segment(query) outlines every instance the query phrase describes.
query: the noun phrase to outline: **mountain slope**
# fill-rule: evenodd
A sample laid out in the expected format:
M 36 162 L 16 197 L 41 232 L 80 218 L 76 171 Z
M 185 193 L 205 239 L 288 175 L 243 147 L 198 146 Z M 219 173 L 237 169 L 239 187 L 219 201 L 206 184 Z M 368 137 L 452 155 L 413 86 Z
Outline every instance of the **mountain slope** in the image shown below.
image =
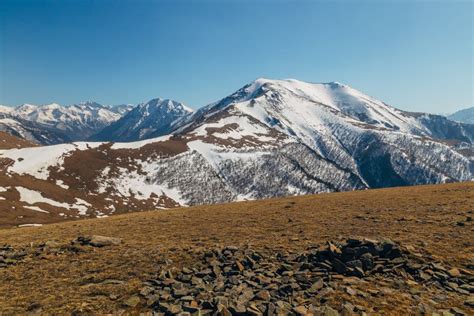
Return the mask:
M 0 131 L 0 150 L 16 148 L 30 147 L 34 147 L 36 145 L 35 144 L 18 137 L 12 136 L 11 134 L 4 132 Z
M 47 145 L 70 142 L 73 140 L 65 132 L 49 126 L 22 118 L 8 113 L 0 113 L 0 131 L 5 132 L 15 137 L 18 137 L 30 142 L 38 144 L 43 144 Z
M 474 124 L 474 107 L 470 107 L 456 112 L 448 116 L 449 119 L 455 121 L 461 122 L 463 123 Z
M 468 181 L 473 180 L 474 167 L 472 131 L 468 126 L 430 115 L 411 113 L 398 110 L 347 86 L 338 83 L 312 84 L 294 80 L 278 80 L 258 79 L 226 97 L 193 113 L 179 116 L 167 126 L 174 130 L 172 135 L 129 143 L 79 143 L 5 151 L 0 154 L 0 160 L 3 170 L 0 174 L 0 184 L 9 188 L 5 193 L 4 207 L 28 214 L 34 206 L 48 212 L 41 216 L 65 219 L 86 216 L 94 217 L 130 211 L 275 197 L 406 185 Z M 146 131 L 135 135 L 146 137 L 158 131 L 144 128 L 154 121 L 154 107 L 172 109 L 177 105 L 169 101 L 157 100 L 143 105 L 124 116 L 134 119 L 136 129 L 125 129 L 127 136 L 140 131 Z M 140 118 L 139 113 L 150 114 Z
M 133 141 L 151 138 L 161 136 L 170 133 L 173 128 L 173 124 L 178 120 L 189 115 L 193 111 L 181 103 L 167 99 L 165 100 L 158 98 L 145 103 L 140 104 L 128 112 L 120 119 L 114 123 L 108 126 L 98 133 L 92 136 L 89 140 L 102 141 Z

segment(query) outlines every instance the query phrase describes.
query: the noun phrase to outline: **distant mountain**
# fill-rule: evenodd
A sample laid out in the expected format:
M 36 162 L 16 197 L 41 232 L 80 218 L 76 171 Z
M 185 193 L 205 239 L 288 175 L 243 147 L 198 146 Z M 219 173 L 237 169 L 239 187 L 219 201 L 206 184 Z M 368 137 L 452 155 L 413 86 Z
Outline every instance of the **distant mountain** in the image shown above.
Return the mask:
M 18 137 L 30 142 L 37 144 L 49 145 L 69 142 L 73 141 L 67 133 L 61 130 L 46 125 L 22 118 L 16 115 L 9 113 L 0 113 L 0 131 L 5 132 L 15 137 Z
M 67 106 L 63 106 L 55 103 L 44 105 L 38 105 L 24 104 L 16 108 L 6 107 L 0 107 L 0 130 L 7 132 L 11 134 L 39 144 L 54 144 L 75 141 L 84 140 L 96 133 L 117 120 L 125 113 L 129 110 L 128 106 L 120 106 L 113 108 L 89 101 L 83 103 Z
M 194 111 L 181 103 L 173 100 L 156 98 L 149 101 L 150 102 L 140 104 L 128 112 L 120 119 L 108 126 L 98 133 L 90 137 L 90 140 L 99 141 L 123 141 L 121 142 L 141 140 L 156 137 L 170 133 L 173 129 L 176 122 L 181 119 L 190 115 Z
M 106 137 L 143 138 L 171 131 L 171 135 L 128 143 L 116 143 L 84 142 L 43 147 L 8 150 L 0 153 L 2 186 L 16 188 L 17 193 L 0 202 L 0 208 L 7 209 L 13 207 L 26 213 L 33 205 L 51 213 L 43 216 L 61 216 L 67 218 L 103 216 L 115 213 L 190 205 L 257 199 L 281 196 L 423 184 L 430 184 L 474 180 L 474 132 L 471 125 L 453 122 L 441 116 L 401 111 L 346 85 L 335 82 L 314 84 L 295 80 L 279 80 L 257 79 L 232 94 L 193 113 L 177 102 L 156 99 L 139 106 L 120 119 Z M 165 127 L 156 128 L 158 122 L 166 122 Z
M 119 119 L 121 115 L 112 111 L 109 107 L 104 106 L 95 102 L 86 102 L 68 106 L 64 106 L 54 103 L 40 106 L 22 105 L 15 110 L 14 114 L 24 119 L 39 123 L 64 132 L 73 140 L 83 140 L 115 121 Z
M 470 107 L 456 112 L 448 116 L 449 119 L 455 121 L 471 124 L 474 124 L 474 107 Z
M 110 110 L 122 116 L 124 115 L 133 109 L 136 105 L 132 104 L 121 104 L 119 105 L 115 105 L 110 107 Z

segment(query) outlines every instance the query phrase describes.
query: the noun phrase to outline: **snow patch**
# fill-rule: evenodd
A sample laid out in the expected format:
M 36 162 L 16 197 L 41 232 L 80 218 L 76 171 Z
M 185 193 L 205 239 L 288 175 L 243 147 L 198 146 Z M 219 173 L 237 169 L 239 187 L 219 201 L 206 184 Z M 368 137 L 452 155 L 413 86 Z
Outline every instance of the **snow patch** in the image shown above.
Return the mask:
M 125 143 L 114 143 L 111 148 L 114 149 L 138 149 L 148 144 L 159 142 L 168 141 L 171 137 L 173 135 L 167 135 L 159 137 L 140 141 Z
M 49 213 L 49 212 L 42 209 L 37 206 L 24 206 L 24 208 L 40 212 L 45 213 Z

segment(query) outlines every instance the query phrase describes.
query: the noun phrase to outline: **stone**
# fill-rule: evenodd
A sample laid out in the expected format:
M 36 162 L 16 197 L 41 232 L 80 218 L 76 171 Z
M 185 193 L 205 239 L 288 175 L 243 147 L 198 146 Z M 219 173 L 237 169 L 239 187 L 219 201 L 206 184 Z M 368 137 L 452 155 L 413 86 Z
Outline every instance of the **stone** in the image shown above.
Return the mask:
M 472 297 L 468 298 L 465 302 L 464 300 L 464 305 L 468 306 L 469 307 L 474 308 L 474 297 Z
M 308 311 L 306 307 L 302 306 L 297 306 L 293 308 L 293 312 L 294 311 L 296 315 L 300 315 L 302 316 L 306 315 Z
M 266 301 L 269 301 L 271 297 L 270 292 L 267 290 L 261 290 L 263 291 L 259 291 L 255 296 L 255 299 Z
M 358 295 L 357 294 L 357 292 L 353 289 L 350 287 L 346 287 L 345 290 L 346 293 L 352 296 Z
M 328 245 L 328 249 L 332 254 L 336 255 L 340 255 L 342 253 L 340 249 L 337 246 L 330 242 L 328 242 L 327 245 Z
M 245 306 L 242 304 L 238 304 L 234 305 L 230 305 L 229 308 L 228 308 L 232 315 L 243 315 L 245 314 L 247 310 Z
M 336 258 L 335 257 L 332 261 L 332 265 L 337 273 L 342 274 L 346 273 L 347 269 L 346 265 L 343 262 Z
M 223 316 L 232 316 L 232 314 L 224 305 L 220 304 L 217 307 L 217 309 L 218 315 Z
M 454 314 L 456 316 L 463 316 L 467 315 L 464 311 L 459 308 L 455 307 L 452 307 L 450 310 L 450 312 Z
M 140 295 L 144 296 L 145 297 L 152 293 L 154 291 L 153 287 L 147 286 L 146 286 L 140 289 Z M 122 282 L 123 284 L 123 281 Z
M 453 268 L 447 271 L 450 276 L 453 277 L 458 277 L 462 274 L 460 272 L 457 268 Z
M 338 316 L 340 315 L 339 312 L 329 306 L 321 306 L 323 307 L 318 307 L 314 309 L 314 315 L 317 316 Z
M 259 316 L 263 315 L 263 314 L 258 308 L 255 304 L 251 304 L 247 307 L 246 312 L 247 315 Z
M 360 256 L 360 260 L 362 264 L 362 269 L 365 271 L 371 270 L 374 266 L 373 257 L 371 253 L 367 252 L 368 253 L 365 253 Z
M 192 270 L 186 267 L 183 267 L 182 269 L 182 273 L 187 274 L 192 274 L 193 272 Z
M 308 292 L 312 294 L 315 293 L 324 287 L 324 284 L 323 279 L 319 278 L 316 282 L 315 281 L 312 285 L 308 290 Z
M 131 296 L 124 301 L 123 304 L 124 306 L 133 308 L 139 305 L 140 303 L 140 298 L 138 296 L 134 295 L 135 296 Z
M 92 235 L 94 236 L 84 237 L 79 237 L 74 241 L 79 243 L 82 245 L 89 245 L 95 247 L 101 247 L 115 245 L 122 243 L 122 239 L 113 237 L 102 236 L 98 235 Z
M 355 307 L 351 303 L 347 302 L 346 302 L 342 304 L 342 315 L 345 316 L 353 315 Z

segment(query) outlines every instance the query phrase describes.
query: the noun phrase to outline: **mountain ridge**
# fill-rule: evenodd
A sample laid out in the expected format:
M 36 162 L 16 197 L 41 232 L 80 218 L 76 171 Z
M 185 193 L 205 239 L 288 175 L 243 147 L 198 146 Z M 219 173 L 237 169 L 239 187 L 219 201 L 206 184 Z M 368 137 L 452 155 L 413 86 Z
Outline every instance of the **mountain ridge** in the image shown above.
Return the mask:
M 100 141 L 134 141 L 157 137 L 170 133 L 173 129 L 173 124 L 181 118 L 189 115 L 193 110 L 180 102 L 169 99 L 156 98 L 144 103 L 139 104 L 128 112 L 115 122 L 106 127 L 96 134 L 89 137 L 89 140 Z
M 467 107 L 469 108 L 462 109 L 452 114 L 447 116 L 450 120 L 461 122 L 463 123 L 474 124 L 474 107 Z
M 37 206 L 62 220 L 80 217 L 99 217 L 124 212 L 190 205 L 208 204 L 296 195 L 422 184 L 470 181 L 474 179 L 473 131 L 471 125 L 452 122 L 443 117 L 401 111 L 347 86 L 338 84 L 310 84 L 295 80 L 265 80 L 249 83 L 235 92 L 193 113 L 181 117 L 170 123 L 171 134 L 130 143 L 84 142 L 43 147 L 1 151 L 0 159 L 5 167 L 0 174 L 0 183 L 7 188 L 4 201 L 0 202 L 6 209 L 13 207 L 19 212 L 33 212 L 24 206 Z M 144 111 L 162 103 L 172 106 L 172 102 L 156 99 L 151 104 L 145 103 L 139 108 Z

